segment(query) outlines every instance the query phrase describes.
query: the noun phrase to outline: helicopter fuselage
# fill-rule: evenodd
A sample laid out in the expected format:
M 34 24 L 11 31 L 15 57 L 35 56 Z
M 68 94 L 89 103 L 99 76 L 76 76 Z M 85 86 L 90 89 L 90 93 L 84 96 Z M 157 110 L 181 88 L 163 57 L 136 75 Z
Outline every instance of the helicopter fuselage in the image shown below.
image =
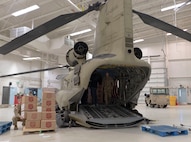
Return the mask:
M 129 110 L 133 110 L 137 104 L 138 99 L 141 91 L 149 79 L 151 71 L 150 65 L 146 62 L 142 60 L 137 56 L 133 47 L 133 36 L 131 0 L 122 0 L 118 1 L 114 0 L 109 0 L 100 10 L 99 17 L 97 26 L 96 35 L 95 49 L 93 53 L 93 58 L 84 62 L 85 63 L 80 63 L 74 66 L 74 70 L 71 71 L 69 75 L 69 82 L 73 85 L 70 85 L 70 89 L 63 90 L 57 93 L 57 102 L 60 108 L 64 108 L 66 110 L 70 109 L 70 105 L 74 103 L 79 104 L 83 95 L 84 91 L 88 88 L 90 81 L 91 75 L 96 71 L 100 73 L 103 78 L 106 72 L 107 72 L 112 76 L 114 80 L 118 82 L 118 97 L 116 101 L 116 106 L 122 106 Z M 89 120 L 83 119 L 84 115 L 77 115 L 70 115 L 70 118 L 80 124 L 87 127 L 99 127 L 98 125 L 102 125 L 102 121 L 93 119 L 90 123 Z M 133 116 L 132 121 L 123 121 L 103 120 L 112 123 L 121 124 L 132 123 L 143 119 Z M 81 110 L 77 109 L 79 113 L 83 110 L 85 110 L 81 113 L 88 112 L 87 107 L 83 107 Z M 104 106 L 103 110 L 108 110 L 107 104 L 100 104 Z M 119 115 L 112 112 L 113 115 Z M 105 127 L 105 123 L 104 125 L 100 127 Z M 87 104 L 91 106 L 93 104 Z M 124 120 L 128 120 L 125 117 Z

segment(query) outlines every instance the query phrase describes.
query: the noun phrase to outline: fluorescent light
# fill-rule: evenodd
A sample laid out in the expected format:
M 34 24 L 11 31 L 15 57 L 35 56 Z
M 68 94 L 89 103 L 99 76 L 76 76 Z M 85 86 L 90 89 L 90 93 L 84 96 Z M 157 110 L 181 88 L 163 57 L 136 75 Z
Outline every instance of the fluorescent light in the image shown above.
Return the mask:
M 86 33 L 92 31 L 91 29 L 88 29 L 84 30 L 70 34 L 70 36 L 74 36 Z
M 24 58 L 22 59 L 26 61 L 33 60 L 40 60 L 42 58 L 38 57 L 27 57 L 29 58 Z
M 185 3 L 182 3 L 178 4 L 166 7 L 161 9 L 161 11 L 167 11 L 168 10 L 177 8 L 183 5 Z
M 74 6 L 77 10 L 82 11 L 81 9 L 70 0 L 67 1 Z
M 21 55 L 25 58 L 28 58 L 30 56 L 28 55 Z
M 188 29 L 183 29 L 183 31 L 188 31 Z
M 143 42 L 144 40 L 145 39 L 141 39 L 133 41 L 133 43 Z
M 176 9 L 180 7 L 185 4 L 187 5 L 191 4 L 191 2 L 186 2 L 188 3 L 184 2 L 179 4 L 178 4 L 166 7 L 161 9 L 161 11 L 166 11 L 172 9 Z
M 172 33 L 168 33 L 166 34 L 167 36 L 172 35 Z
M 35 5 L 31 6 L 27 8 L 20 10 L 11 14 L 12 15 L 16 17 L 17 16 L 19 16 L 27 13 L 35 10 L 39 8 L 39 6 L 38 5 Z

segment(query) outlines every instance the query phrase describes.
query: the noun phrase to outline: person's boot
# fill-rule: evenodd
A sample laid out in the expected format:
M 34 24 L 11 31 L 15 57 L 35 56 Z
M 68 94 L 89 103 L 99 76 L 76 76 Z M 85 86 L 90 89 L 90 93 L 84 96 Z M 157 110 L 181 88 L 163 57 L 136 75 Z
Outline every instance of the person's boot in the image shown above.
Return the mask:
M 18 130 L 18 128 L 15 124 L 14 129 L 14 130 Z

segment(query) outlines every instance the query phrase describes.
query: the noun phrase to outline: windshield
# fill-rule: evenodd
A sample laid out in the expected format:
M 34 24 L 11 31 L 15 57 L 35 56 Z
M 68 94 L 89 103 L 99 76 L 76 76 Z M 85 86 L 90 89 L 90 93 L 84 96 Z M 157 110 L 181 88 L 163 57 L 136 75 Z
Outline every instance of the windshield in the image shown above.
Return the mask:
M 160 94 L 165 95 L 169 95 L 169 89 L 167 88 L 150 88 L 150 93 L 152 94 L 159 95 L 157 94 L 162 95 Z

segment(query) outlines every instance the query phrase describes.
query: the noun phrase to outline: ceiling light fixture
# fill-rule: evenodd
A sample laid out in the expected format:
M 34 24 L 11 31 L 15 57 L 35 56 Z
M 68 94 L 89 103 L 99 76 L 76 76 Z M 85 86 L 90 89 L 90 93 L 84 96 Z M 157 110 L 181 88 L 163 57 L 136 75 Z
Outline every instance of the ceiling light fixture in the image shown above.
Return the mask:
M 133 41 L 133 43 L 137 43 L 145 41 L 143 40 L 145 39 L 141 39 Z
M 12 15 L 16 17 L 27 13 L 35 10 L 41 8 L 37 5 L 32 5 L 34 6 L 31 6 L 27 8 L 17 11 L 11 14 Z
M 30 56 L 28 55 L 21 55 L 25 58 L 28 58 Z
M 166 34 L 167 36 L 172 35 L 172 33 L 168 33 Z
M 86 33 L 92 31 L 91 29 L 88 29 L 84 30 L 70 34 L 70 36 L 74 36 Z
M 161 11 L 165 11 L 173 9 L 176 9 L 180 7 L 185 4 L 187 5 L 191 4 L 191 2 L 185 2 L 181 3 L 174 5 L 166 7 L 161 9 Z
M 38 57 L 26 57 L 28 58 L 24 58 L 22 59 L 26 61 L 35 60 L 40 60 L 42 58 Z
M 188 31 L 188 29 L 183 29 L 183 31 Z
M 81 9 L 70 0 L 67 1 L 74 6 L 77 10 L 82 11 Z

